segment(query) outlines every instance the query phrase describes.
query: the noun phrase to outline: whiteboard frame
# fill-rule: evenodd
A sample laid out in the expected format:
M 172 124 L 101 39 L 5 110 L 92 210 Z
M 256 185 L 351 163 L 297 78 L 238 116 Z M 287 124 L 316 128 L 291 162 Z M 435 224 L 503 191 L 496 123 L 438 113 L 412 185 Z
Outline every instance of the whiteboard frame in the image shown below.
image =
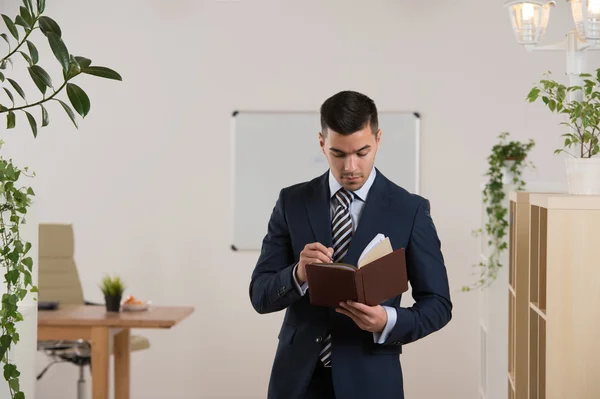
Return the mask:
M 230 249 L 235 252 L 261 252 L 260 246 L 254 249 L 238 248 L 235 244 L 235 202 L 236 198 L 235 181 L 235 168 L 236 164 L 235 153 L 235 147 L 236 143 L 235 138 L 235 119 L 238 114 L 243 113 L 266 114 L 275 114 L 280 113 L 291 114 L 295 113 L 302 114 L 316 112 L 313 110 L 249 110 L 240 109 L 232 111 L 229 124 L 230 142 L 229 154 L 230 156 L 230 171 L 229 176 L 231 197 L 230 195 L 229 209 L 231 233 L 230 234 Z M 413 114 L 415 117 L 415 146 L 414 150 L 415 158 L 415 187 L 411 192 L 420 196 L 421 190 L 421 127 L 421 116 L 419 112 L 402 110 L 379 110 L 378 115 L 391 113 L 394 114 Z

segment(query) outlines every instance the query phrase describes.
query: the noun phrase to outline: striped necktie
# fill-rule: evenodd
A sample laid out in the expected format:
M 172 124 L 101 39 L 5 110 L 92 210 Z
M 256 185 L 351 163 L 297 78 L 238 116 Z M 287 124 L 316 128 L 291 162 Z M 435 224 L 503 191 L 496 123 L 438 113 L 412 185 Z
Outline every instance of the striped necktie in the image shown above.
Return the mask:
M 344 257 L 347 253 L 353 233 L 352 221 L 350 213 L 350 205 L 354 196 L 343 188 L 337 191 L 335 195 L 337 204 L 332 218 L 333 246 L 334 253 L 333 256 L 333 262 L 339 262 L 343 261 Z M 325 367 L 331 367 L 331 345 L 332 337 L 329 333 L 324 342 L 324 346 L 319 356 Z

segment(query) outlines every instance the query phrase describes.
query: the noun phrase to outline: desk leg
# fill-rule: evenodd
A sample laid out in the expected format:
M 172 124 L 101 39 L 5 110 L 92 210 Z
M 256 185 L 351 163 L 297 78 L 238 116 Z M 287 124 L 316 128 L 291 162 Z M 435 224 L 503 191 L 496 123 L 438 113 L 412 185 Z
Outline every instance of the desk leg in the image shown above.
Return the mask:
M 124 329 L 115 336 L 114 345 L 114 363 L 115 399 L 130 399 L 130 329 Z
M 108 328 L 102 327 L 94 327 L 91 332 L 92 356 L 91 354 L 92 380 L 92 399 L 108 399 L 109 397 L 109 341 L 109 332 Z

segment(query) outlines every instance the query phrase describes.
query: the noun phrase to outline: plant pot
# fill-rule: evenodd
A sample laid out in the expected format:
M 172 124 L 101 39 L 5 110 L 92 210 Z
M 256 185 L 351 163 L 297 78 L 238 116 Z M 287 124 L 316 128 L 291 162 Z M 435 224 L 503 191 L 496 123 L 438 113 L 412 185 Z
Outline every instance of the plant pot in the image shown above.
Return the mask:
M 106 310 L 109 312 L 119 312 L 120 310 L 122 296 L 105 296 Z
M 569 194 L 582 195 L 600 195 L 600 158 L 566 158 L 566 167 L 568 184 Z

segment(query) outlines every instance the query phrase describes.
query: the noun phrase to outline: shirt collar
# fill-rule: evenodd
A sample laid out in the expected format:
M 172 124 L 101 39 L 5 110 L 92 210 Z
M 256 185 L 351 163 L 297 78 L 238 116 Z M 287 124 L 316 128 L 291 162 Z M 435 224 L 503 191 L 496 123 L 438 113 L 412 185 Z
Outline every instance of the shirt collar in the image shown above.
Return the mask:
M 369 191 L 374 181 L 376 173 L 375 167 L 373 167 L 369 176 L 367 180 L 363 186 L 359 190 L 353 191 L 356 197 L 365 202 L 367 198 Z M 329 174 L 329 178 L 330 198 L 334 198 L 335 194 L 342 186 L 335 178 L 330 169 Z

